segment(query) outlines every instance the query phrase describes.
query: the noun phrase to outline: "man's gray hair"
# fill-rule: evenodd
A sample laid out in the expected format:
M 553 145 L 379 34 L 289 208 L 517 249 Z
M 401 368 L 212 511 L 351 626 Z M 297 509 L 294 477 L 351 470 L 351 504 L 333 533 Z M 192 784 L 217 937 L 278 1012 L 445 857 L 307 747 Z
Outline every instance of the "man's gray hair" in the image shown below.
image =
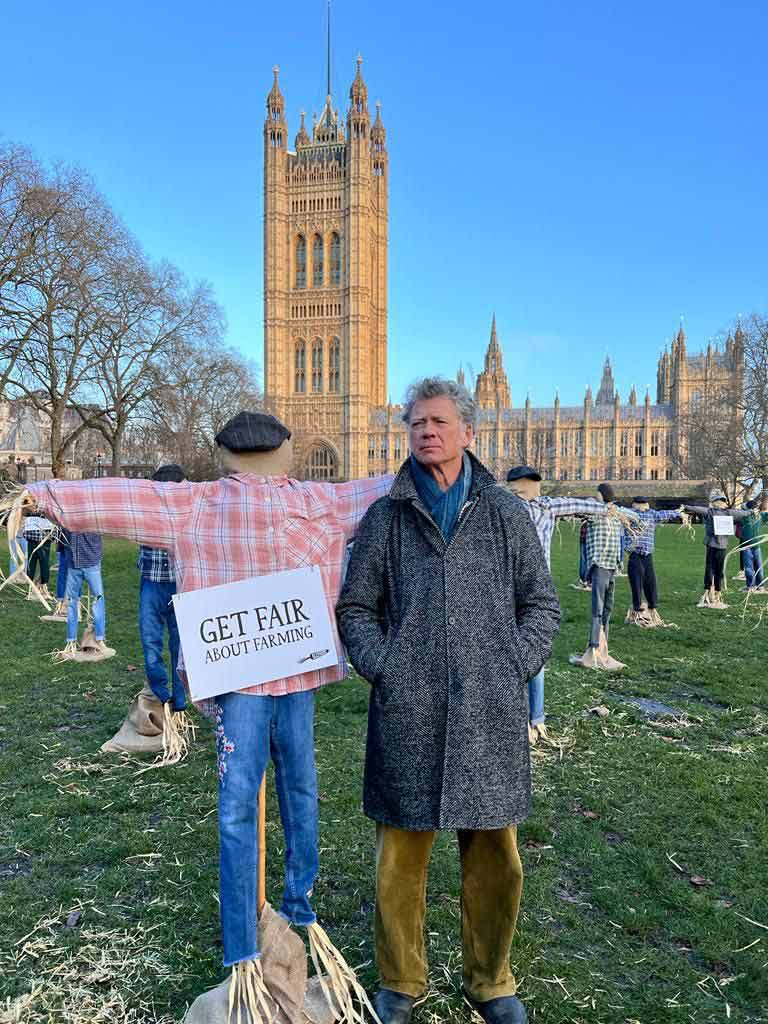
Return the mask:
M 465 386 L 454 381 L 437 376 L 420 379 L 411 384 L 407 390 L 402 418 L 405 423 L 409 425 L 413 408 L 416 402 L 436 398 L 449 398 L 454 402 L 459 417 L 465 425 L 470 425 L 475 431 L 477 427 L 478 411 L 475 400 Z

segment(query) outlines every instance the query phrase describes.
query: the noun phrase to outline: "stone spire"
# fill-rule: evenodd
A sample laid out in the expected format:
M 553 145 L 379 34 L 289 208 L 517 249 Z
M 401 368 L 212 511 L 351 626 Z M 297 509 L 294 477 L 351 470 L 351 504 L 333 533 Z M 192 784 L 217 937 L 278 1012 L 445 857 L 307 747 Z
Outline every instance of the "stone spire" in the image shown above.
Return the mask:
M 301 122 L 300 129 L 295 138 L 295 148 L 298 149 L 311 145 L 311 140 L 305 125 L 306 114 L 303 110 L 301 113 Z
M 596 401 L 596 405 L 607 405 L 613 402 L 614 395 L 616 389 L 610 359 L 607 355 L 604 364 L 600 386 L 597 394 Z
M 503 357 L 497 334 L 495 312 L 492 321 L 490 341 L 486 352 L 483 371 L 478 375 L 476 389 L 476 399 L 481 408 L 509 408 L 511 404 L 511 399 L 508 380 L 503 365 Z

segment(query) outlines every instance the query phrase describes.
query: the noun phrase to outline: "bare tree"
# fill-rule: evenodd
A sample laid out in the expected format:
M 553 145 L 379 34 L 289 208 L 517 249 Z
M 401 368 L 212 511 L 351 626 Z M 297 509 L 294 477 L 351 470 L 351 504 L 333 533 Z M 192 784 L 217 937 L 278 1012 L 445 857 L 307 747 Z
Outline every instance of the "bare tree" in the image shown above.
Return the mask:
M 96 383 L 104 413 L 96 425 L 112 450 L 112 475 L 120 474 L 124 436 L 131 420 L 146 415 L 157 405 L 154 399 L 167 394 L 169 381 L 178 377 L 178 368 L 185 365 L 184 356 L 195 343 L 204 339 L 207 346 L 216 345 L 222 330 L 224 316 L 214 302 L 207 286 L 189 287 L 178 270 L 167 263 L 151 270 L 139 253 L 128 253 L 115 266 L 98 346 L 100 358 L 96 374 Z
M 14 371 L 22 348 L 39 324 L 39 319 L 29 318 L 20 323 L 14 316 L 17 291 L 23 288 L 30 272 L 30 265 L 44 240 L 54 218 L 60 214 L 68 199 L 67 189 L 62 181 L 47 181 L 42 168 L 27 149 L 12 145 L 0 146 L 0 398 L 5 396 L 7 385 Z
M 253 409 L 262 407 L 262 397 L 255 366 L 235 350 L 226 348 L 214 337 L 211 341 L 180 342 L 174 356 L 173 366 L 169 366 L 165 386 L 154 393 L 139 417 L 135 417 L 129 426 L 128 438 L 132 451 L 144 461 L 154 465 L 164 461 L 175 461 L 183 465 L 191 479 L 211 479 L 220 475 L 216 456 L 215 435 L 229 418 L 243 408 Z
M 82 175 L 70 172 L 61 178 L 59 206 L 38 237 L 35 250 L 25 262 L 24 273 L 6 302 L 6 327 L 15 325 L 17 346 L 14 369 L 7 382 L 13 391 L 47 416 L 50 422 L 50 456 L 54 477 L 63 474 L 67 451 L 78 438 L 102 419 L 105 409 L 100 405 L 96 379 L 101 354 L 99 343 L 107 324 L 103 290 L 108 286 L 112 262 L 125 245 L 126 233 L 105 202 Z M 81 418 L 73 425 L 66 414 L 74 408 Z
M 760 484 L 763 489 L 768 489 L 768 318 L 754 313 L 745 323 L 739 325 L 739 338 L 743 354 L 744 380 L 740 411 L 743 442 L 743 460 L 751 481 Z

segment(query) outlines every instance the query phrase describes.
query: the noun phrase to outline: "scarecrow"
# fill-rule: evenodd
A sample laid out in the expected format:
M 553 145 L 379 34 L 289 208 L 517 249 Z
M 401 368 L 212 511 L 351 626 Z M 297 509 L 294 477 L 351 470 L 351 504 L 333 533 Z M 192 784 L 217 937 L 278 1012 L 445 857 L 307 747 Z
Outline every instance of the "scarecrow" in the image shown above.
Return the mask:
M 661 627 L 665 625 L 657 610 L 658 594 L 653 555 L 655 547 L 656 528 L 660 523 L 679 522 L 686 522 L 688 517 L 681 509 L 668 511 L 651 509 L 649 501 L 646 497 L 637 496 L 633 500 L 633 511 L 637 513 L 639 521 L 643 528 L 638 537 L 627 536 L 627 547 L 629 551 L 628 572 L 632 596 L 632 606 L 627 613 L 625 622 L 647 628 Z
M 557 518 L 572 517 L 582 517 L 586 520 L 592 517 L 604 517 L 608 511 L 608 505 L 596 499 L 584 499 L 565 497 L 550 497 L 541 495 L 541 474 L 531 466 L 515 466 L 508 471 L 506 488 L 516 494 L 524 503 L 533 523 L 543 550 L 548 568 L 550 567 L 551 543 Z M 529 710 L 529 741 L 533 746 L 540 738 L 548 740 L 544 710 L 544 666 L 528 684 Z
M 168 483 L 123 478 L 36 483 L 16 498 L 15 505 L 29 504 L 73 531 L 93 530 L 167 550 L 173 559 L 179 593 L 312 565 L 319 566 L 339 657 L 334 667 L 312 670 L 201 702 L 198 709 L 216 718 L 219 788 L 220 900 L 225 966 L 233 968 L 228 985 L 219 990 L 219 1013 L 244 1005 L 248 1024 L 270 1021 L 264 1000 L 269 992 L 268 949 L 260 949 L 257 883 L 258 832 L 257 796 L 269 759 L 273 759 L 285 839 L 285 892 L 279 914 L 294 926 L 306 927 L 313 960 L 326 966 L 346 1022 L 361 1020 L 362 1007 L 370 1005 L 353 974 L 316 921 L 310 895 L 318 870 L 318 796 L 314 756 L 313 719 L 315 689 L 346 677 L 347 663 L 335 624 L 334 608 L 338 597 L 347 543 L 354 538 L 367 507 L 390 490 L 392 476 L 334 484 L 296 481 L 288 476 L 293 456 L 291 433 L 276 417 L 260 412 L 239 412 L 215 437 L 227 476 L 215 481 Z M 206 1020 L 219 1020 L 209 1005 Z M 360 1010 L 353 1009 L 350 991 L 354 995 Z
M 570 662 L 580 666 L 611 671 L 617 671 L 627 666 L 610 656 L 608 649 L 609 625 L 614 603 L 615 578 L 622 566 L 622 539 L 625 529 L 631 537 L 638 535 L 641 529 L 637 512 L 619 507 L 615 504 L 615 492 L 609 483 L 601 483 L 597 489 L 606 507 L 606 515 L 589 521 L 586 540 L 587 552 L 587 569 L 592 588 L 592 616 L 588 646 L 583 656 L 571 656 Z
M 124 721 L 115 736 L 102 745 L 101 750 L 106 753 L 163 753 L 162 763 L 174 763 L 186 752 L 186 742 L 193 734 L 193 725 L 184 714 L 187 701 L 186 690 L 178 671 L 180 645 L 178 628 L 172 599 L 177 590 L 173 564 L 168 552 L 163 549 L 140 545 L 137 563 L 140 575 L 139 610 L 139 630 L 144 656 L 146 679 L 144 687 L 134 700 Z M 181 466 L 171 464 L 160 467 L 152 476 L 154 481 L 180 483 L 187 478 Z M 173 731 L 165 728 L 166 709 L 173 712 L 181 741 L 172 752 L 166 748 Z M 164 653 L 166 631 L 168 636 L 171 669 L 170 688 Z
M 704 580 L 704 593 L 698 603 L 698 607 L 722 610 L 728 607 L 722 596 L 724 585 L 724 569 L 727 552 L 729 536 L 735 536 L 734 523 L 752 516 L 752 510 L 738 510 L 729 506 L 726 494 L 716 493 L 711 496 L 709 507 L 684 505 L 683 509 L 686 513 L 701 515 L 704 526 L 704 542 L 706 550 Z

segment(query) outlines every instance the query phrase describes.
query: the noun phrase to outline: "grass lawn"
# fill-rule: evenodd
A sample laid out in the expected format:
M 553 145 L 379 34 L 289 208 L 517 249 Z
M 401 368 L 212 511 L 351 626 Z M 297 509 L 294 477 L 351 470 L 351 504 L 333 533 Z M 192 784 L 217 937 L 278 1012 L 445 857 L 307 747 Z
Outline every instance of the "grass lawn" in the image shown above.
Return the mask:
M 533 814 L 519 832 L 526 879 L 514 965 L 532 1020 L 550 1023 L 648 1024 L 768 1021 L 768 831 L 765 808 L 768 779 L 768 619 L 758 620 L 768 598 L 757 598 L 745 616 L 733 581 L 728 612 L 699 610 L 704 554 L 702 543 L 671 527 L 659 528 L 657 558 L 662 614 L 680 629 L 646 631 L 622 624 L 630 593 L 626 579 L 619 579 L 611 651 L 629 666 L 620 676 L 569 667 L 568 654 L 585 648 L 589 595 L 569 589 L 577 564 L 576 534 L 567 526 L 554 544 L 553 567 L 563 606 L 563 624 L 547 674 L 547 712 L 561 747 L 534 751 L 535 801 Z M 97 754 L 99 745 L 115 731 L 143 678 L 136 623 L 137 583 L 134 546 L 108 542 L 104 561 L 109 641 L 118 655 L 102 665 L 52 665 L 46 654 L 64 642 L 63 625 L 38 622 L 39 607 L 5 591 L 0 594 L 0 1022 L 178 1022 L 191 999 L 223 978 L 218 920 L 214 748 L 211 728 L 204 725 L 190 759 L 175 768 L 136 774 L 139 762 Z M 369 985 L 376 979 L 372 962 L 373 826 L 360 814 L 368 685 L 355 680 L 325 689 L 318 698 L 317 743 L 321 798 L 321 870 L 314 901 L 321 920 Z M 416 1013 L 419 1024 L 473 1019 L 460 997 L 459 880 L 455 838 L 446 833 L 435 846 L 429 898 L 430 996 Z M 283 834 L 271 799 L 269 833 L 269 891 L 279 899 Z M 651 697 L 674 710 L 652 718 L 630 700 Z M 610 711 L 603 717 L 589 711 L 600 704 Z

